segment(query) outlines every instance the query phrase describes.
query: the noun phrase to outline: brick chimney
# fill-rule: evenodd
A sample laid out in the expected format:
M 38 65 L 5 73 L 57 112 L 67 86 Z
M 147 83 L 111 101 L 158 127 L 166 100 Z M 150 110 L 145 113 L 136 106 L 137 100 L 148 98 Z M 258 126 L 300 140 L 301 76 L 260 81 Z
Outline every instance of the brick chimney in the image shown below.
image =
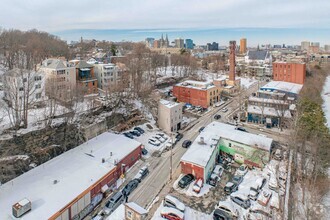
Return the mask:
M 235 80 L 235 55 L 236 45 L 236 41 L 230 41 L 230 47 L 229 45 L 230 50 L 229 59 L 230 64 L 229 75 L 229 81 L 230 81 L 234 82 Z

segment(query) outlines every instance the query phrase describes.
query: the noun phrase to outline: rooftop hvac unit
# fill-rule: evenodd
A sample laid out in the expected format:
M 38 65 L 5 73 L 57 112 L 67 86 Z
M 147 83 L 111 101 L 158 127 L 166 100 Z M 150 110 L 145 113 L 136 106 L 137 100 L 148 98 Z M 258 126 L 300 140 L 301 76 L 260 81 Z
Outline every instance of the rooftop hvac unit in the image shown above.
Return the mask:
M 27 199 L 25 198 L 20 201 L 16 203 L 12 206 L 12 214 L 17 218 L 21 217 L 23 215 L 27 212 L 31 210 L 31 202 Z

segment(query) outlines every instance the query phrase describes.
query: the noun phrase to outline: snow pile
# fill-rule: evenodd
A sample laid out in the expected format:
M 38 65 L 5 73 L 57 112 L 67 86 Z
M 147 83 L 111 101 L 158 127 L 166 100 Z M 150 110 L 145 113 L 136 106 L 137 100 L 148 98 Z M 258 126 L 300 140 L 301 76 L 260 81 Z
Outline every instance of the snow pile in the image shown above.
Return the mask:
M 199 193 L 194 192 L 193 190 L 194 182 L 190 184 L 188 188 L 185 192 L 186 195 L 189 196 L 201 197 L 207 194 L 212 186 L 208 185 L 209 184 L 204 184 Z
M 322 107 L 326 118 L 328 128 L 330 128 L 330 77 L 329 75 L 326 79 L 323 89 L 322 94 L 321 93 L 324 102 Z

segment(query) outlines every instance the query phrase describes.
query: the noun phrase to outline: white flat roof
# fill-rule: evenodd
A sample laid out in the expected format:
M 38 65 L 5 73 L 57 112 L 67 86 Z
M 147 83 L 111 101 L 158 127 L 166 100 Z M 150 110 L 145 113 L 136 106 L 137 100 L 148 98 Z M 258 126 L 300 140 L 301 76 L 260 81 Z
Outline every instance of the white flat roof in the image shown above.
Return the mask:
M 263 89 L 268 89 L 282 91 L 290 93 L 299 94 L 300 90 L 302 89 L 303 85 L 294 83 L 287 82 L 281 81 L 272 81 L 260 88 Z
M 172 108 L 180 105 L 180 103 L 177 103 L 175 102 L 162 99 L 161 98 L 160 103 L 168 108 Z
M 113 169 L 115 160 L 119 161 L 125 157 L 140 145 L 141 143 L 121 135 L 106 132 L 77 147 L 62 154 L 43 164 L 0 186 L 0 220 L 14 219 L 11 206 L 25 198 L 31 201 L 32 205 L 32 210 L 20 218 L 26 220 L 47 219 L 64 207 L 84 191 Z M 54 185 L 54 180 L 59 181 Z M 102 158 L 106 161 L 102 164 Z M 110 152 L 112 152 L 112 156 L 110 158 Z
M 235 126 L 223 123 L 217 122 L 212 122 L 204 128 L 204 130 L 200 133 L 191 146 L 182 157 L 181 161 L 189 162 L 204 167 L 206 166 L 213 152 L 214 147 L 210 147 L 211 144 L 216 144 L 217 148 L 218 146 L 217 144 L 219 139 L 222 138 L 230 140 L 247 145 L 253 146 L 258 145 L 258 148 L 263 149 L 268 151 L 270 150 L 273 139 L 246 132 L 243 132 L 235 129 Z M 200 137 L 203 137 L 206 145 L 202 145 L 198 143 L 200 141 Z

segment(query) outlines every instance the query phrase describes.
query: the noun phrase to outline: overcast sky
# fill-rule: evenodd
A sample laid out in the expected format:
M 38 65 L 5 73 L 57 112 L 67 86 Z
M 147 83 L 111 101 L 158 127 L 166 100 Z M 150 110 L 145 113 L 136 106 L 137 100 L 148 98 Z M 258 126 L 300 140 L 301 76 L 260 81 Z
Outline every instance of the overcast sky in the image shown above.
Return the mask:
M 35 28 L 42 30 L 51 32 L 72 29 L 117 29 L 162 28 L 212 28 L 235 27 L 267 27 L 330 28 L 330 0 L 55 0 L 0 0 L 1 9 L 0 16 L 0 25 L 4 28 L 17 28 L 23 30 Z

